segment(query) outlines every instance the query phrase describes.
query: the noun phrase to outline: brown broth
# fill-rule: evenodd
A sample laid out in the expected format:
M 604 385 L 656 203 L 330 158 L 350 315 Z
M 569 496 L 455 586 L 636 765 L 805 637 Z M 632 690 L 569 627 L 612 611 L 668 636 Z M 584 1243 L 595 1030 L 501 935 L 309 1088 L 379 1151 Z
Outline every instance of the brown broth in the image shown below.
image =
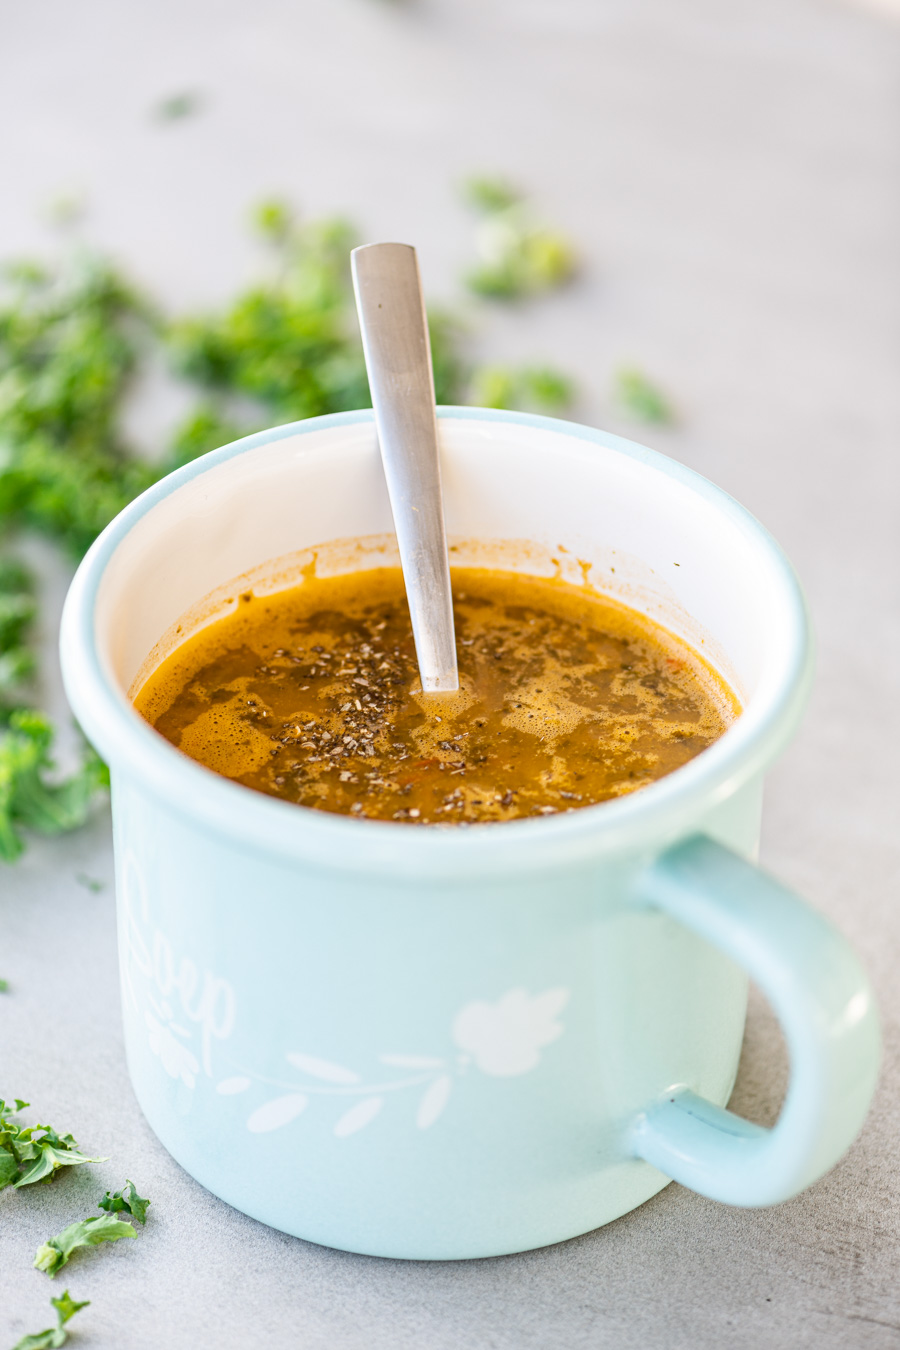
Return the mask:
M 651 621 L 616 601 L 564 582 L 484 569 L 455 568 L 452 577 L 461 691 L 452 695 L 422 695 L 400 569 L 384 568 L 304 583 L 269 596 L 240 595 L 236 609 L 183 642 L 146 681 L 134 701 L 139 711 L 172 744 L 214 771 L 253 789 L 302 805 L 343 814 L 419 824 L 492 822 L 567 811 L 631 793 L 687 763 L 720 736 L 741 709 L 730 689 L 696 652 Z

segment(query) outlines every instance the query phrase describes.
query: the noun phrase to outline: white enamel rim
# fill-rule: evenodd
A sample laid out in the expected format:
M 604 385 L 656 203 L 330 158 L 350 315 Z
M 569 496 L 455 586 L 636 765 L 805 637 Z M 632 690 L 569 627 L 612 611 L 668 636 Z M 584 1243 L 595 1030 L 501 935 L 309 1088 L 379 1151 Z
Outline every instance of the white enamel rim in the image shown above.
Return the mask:
M 440 407 L 438 417 L 518 424 L 566 435 L 582 442 L 585 455 L 597 444 L 638 460 L 703 497 L 766 553 L 781 588 L 790 632 L 774 676 L 722 738 L 685 766 L 633 795 L 561 815 L 486 825 L 413 828 L 406 825 L 355 819 L 296 806 L 234 784 L 186 757 L 155 732 L 139 715 L 105 669 L 95 643 L 95 604 L 103 573 L 121 540 L 152 507 L 191 479 L 244 452 L 283 438 L 371 420 L 371 410 L 334 414 L 267 430 L 217 449 L 162 479 L 125 508 L 96 540 L 80 566 L 67 597 L 61 625 L 61 654 L 66 692 L 83 729 L 116 773 L 130 777 L 171 810 L 209 833 L 237 841 L 251 851 L 329 871 L 448 881 L 466 876 L 508 875 L 576 860 L 655 851 L 692 828 L 691 824 L 769 766 L 791 737 L 807 700 L 812 674 L 810 627 L 804 596 L 789 561 L 762 525 L 732 498 L 698 474 L 659 453 L 616 436 L 574 423 L 527 414 L 472 408 Z

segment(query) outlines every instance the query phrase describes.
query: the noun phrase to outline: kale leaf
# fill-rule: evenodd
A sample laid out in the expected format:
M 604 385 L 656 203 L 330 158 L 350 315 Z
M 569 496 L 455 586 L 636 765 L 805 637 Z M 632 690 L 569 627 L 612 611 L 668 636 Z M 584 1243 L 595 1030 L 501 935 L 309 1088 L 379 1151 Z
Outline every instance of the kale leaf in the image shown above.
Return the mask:
M 35 669 L 35 658 L 27 642 L 29 630 L 36 613 L 36 605 L 33 580 L 27 568 L 20 562 L 12 558 L 0 556 L 0 722 L 22 698 L 23 689 Z
M 27 639 L 36 608 L 32 578 L 24 565 L 12 558 L 0 557 L 0 860 L 12 860 L 22 851 L 21 826 L 47 833 L 70 829 L 84 822 L 95 790 L 105 782 L 106 772 L 93 750 L 86 750 L 81 768 L 67 781 L 54 781 L 51 756 L 52 728 L 46 718 L 24 706 L 35 661 Z
M 133 1182 L 127 1179 L 122 1191 L 111 1193 L 107 1191 L 103 1199 L 98 1203 L 98 1207 L 110 1213 L 125 1212 L 131 1215 L 143 1225 L 146 1221 L 146 1214 L 151 1201 L 139 1196 Z
M 77 1311 L 89 1305 L 90 1301 L 77 1302 L 71 1299 L 67 1289 L 59 1298 L 51 1298 L 51 1303 L 57 1314 L 57 1326 L 38 1333 L 27 1335 L 14 1345 L 13 1350 L 56 1350 L 65 1344 L 68 1336 L 65 1325 Z
M 566 410 L 574 398 L 574 389 L 571 381 L 558 372 L 548 368 L 485 366 L 476 371 L 473 380 L 473 390 L 476 404 L 483 407 L 512 409 L 550 414 L 557 414 Z
M 81 1152 L 71 1133 L 61 1135 L 47 1125 L 23 1126 L 11 1118 L 27 1107 L 28 1103 L 16 1098 L 11 1106 L 0 1098 L 0 1190 L 11 1184 L 16 1188 L 36 1183 L 51 1181 L 62 1167 L 105 1161 L 105 1158 L 88 1156 Z
M 20 828 L 25 827 L 48 835 L 74 829 L 85 821 L 97 789 L 108 785 L 108 770 L 90 746 L 85 749 L 81 767 L 73 776 L 62 782 L 53 781 L 53 763 L 50 753 L 53 737 L 53 726 L 42 713 L 21 708 L 10 713 L 5 728 L 0 722 L 0 860 L 13 861 L 23 850 Z
M 575 250 L 565 234 L 540 224 L 519 193 L 501 180 L 478 178 L 470 181 L 464 188 L 465 195 L 482 217 L 475 240 L 481 263 L 464 278 L 469 289 L 483 297 L 505 300 L 519 299 L 554 289 L 569 280 L 578 268 Z
M 276 278 L 244 292 L 222 315 L 183 320 L 171 326 L 166 339 L 176 370 L 207 389 L 247 397 L 284 422 L 369 404 L 363 356 L 355 325 L 349 269 L 349 252 L 355 242 L 353 230 L 341 220 L 301 226 L 295 223 L 287 206 L 270 202 L 257 211 L 257 222 L 277 255 Z
M 675 421 L 675 413 L 666 395 L 639 370 L 631 367 L 624 367 L 617 372 L 614 387 L 614 398 L 625 415 L 637 421 L 659 424 L 669 424 Z
M 78 557 L 113 516 L 158 475 L 155 470 L 128 453 L 120 431 L 121 408 L 141 356 L 157 325 L 149 307 L 107 263 L 81 258 L 55 275 L 31 263 L 6 270 L 9 294 L 0 311 L 0 522 L 28 525 L 50 535 Z
M 73 1252 L 80 1248 L 96 1246 L 104 1242 L 114 1242 L 124 1238 L 135 1238 L 138 1234 L 131 1223 L 116 1218 L 114 1214 L 102 1214 L 70 1225 L 57 1235 L 49 1239 L 38 1248 L 33 1264 L 35 1268 L 43 1271 L 52 1277 L 69 1261 Z

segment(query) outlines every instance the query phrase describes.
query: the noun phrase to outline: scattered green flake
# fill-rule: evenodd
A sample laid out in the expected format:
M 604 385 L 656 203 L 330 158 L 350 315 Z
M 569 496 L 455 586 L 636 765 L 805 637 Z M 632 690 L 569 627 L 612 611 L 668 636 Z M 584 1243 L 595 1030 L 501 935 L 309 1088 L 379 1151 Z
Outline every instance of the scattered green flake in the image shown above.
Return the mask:
M 0 727 L 23 696 L 25 687 L 34 670 L 35 664 L 34 654 L 28 645 L 29 630 L 36 613 L 33 581 L 26 567 L 13 558 L 0 556 Z
M 93 893 L 98 893 L 102 891 L 105 883 L 97 879 L 91 877 L 83 872 L 78 872 L 75 877 L 76 882 L 83 887 Z
M 138 1234 L 131 1223 L 116 1218 L 114 1214 L 102 1214 L 70 1225 L 60 1233 L 43 1244 L 37 1250 L 33 1264 L 35 1268 L 45 1272 L 53 1278 L 70 1260 L 72 1253 L 80 1248 L 96 1246 L 104 1242 L 114 1242 L 124 1238 L 135 1238 Z
M 615 400 L 626 415 L 638 421 L 660 424 L 672 424 L 675 420 L 674 409 L 664 393 L 639 370 L 629 367 L 620 369 L 615 377 L 614 392 Z
M 148 306 L 109 264 L 96 260 L 79 259 L 57 273 L 27 266 L 7 271 L 6 293 L 0 297 L 0 529 L 25 524 L 48 534 L 78 557 L 113 516 L 158 475 L 130 454 L 119 431 L 119 413 L 140 357 L 154 331 L 155 321 Z
M 371 406 L 351 282 L 349 254 L 357 239 L 354 229 L 342 218 L 310 223 L 298 222 L 288 204 L 274 200 L 262 203 L 254 213 L 254 226 L 272 250 L 275 265 L 272 278 L 245 291 L 222 313 L 180 319 L 169 326 L 165 337 L 169 358 L 177 374 L 206 390 L 206 398 L 176 434 L 166 469 L 267 425 Z M 460 403 L 467 380 L 467 365 L 462 353 L 466 334 L 448 314 L 434 311 L 429 318 L 437 403 Z
M 83 194 L 71 192 L 58 195 L 48 203 L 45 214 L 49 223 L 59 229 L 68 229 L 80 223 L 86 215 L 86 200 Z
M 33 582 L 26 568 L 15 559 L 0 556 L 0 860 L 12 860 L 22 851 L 21 827 L 33 828 L 48 834 L 73 828 L 83 822 L 96 788 L 104 782 L 105 772 L 93 751 L 87 751 L 82 769 L 66 782 L 54 781 L 51 757 L 52 729 L 47 719 L 23 706 L 35 665 L 34 655 L 28 644 L 29 629 L 36 612 Z
M 107 1191 L 103 1199 L 98 1203 L 98 1207 L 110 1213 L 125 1212 L 129 1213 L 143 1225 L 146 1221 L 146 1213 L 151 1201 L 139 1196 L 133 1182 L 127 1179 L 122 1191 L 111 1193 Z
M 289 204 L 279 199 L 270 199 L 259 203 L 252 213 L 252 222 L 256 230 L 264 237 L 280 245 L 287 244 L 296 230 L 296 223 L 294 213 Z
M 198 113 L 202 109 L 203 99 L 196 91 L 182 91 L 166 98 L 157 103 L 153 110 L 154 119 L 163 122 L 174 122 L 184 120 Z
M 10 861 L 18 857 L 24 847 L 20 831 L 24 827 L 46 834 L 54 834 L 74 829 L 85 821 L 97 790 L 108 785 L 108 769 L 91 748 L 85 750 L 82 766 L 70 779 L 59 782 L 53 780 L 53 762 L 50 755 L 53 737 L 53 727 L 42 714 L 26 709 L 18 709 L 10 714 L 6 727 L 0 726 L 0 860 Z
M 500 178 L 474 177 L 467 180 L 463 186 L 463 193 L 467 201 L 478 210 L 489 214 L 504 211 L 522 201 L 521 194 L 506 181 Z
M 577 262 L 574 248 L 565 235 L 538 223 L 525 203 L 505 185 L 488 180 L 475 180 L 467 186 L 467 196 L 484 215 L 475 240 L 480 262 L 465 278 L 467 286 L 476 294 L 493 299 L 518 299 L 555 288 L 569 280 L 576 270 Z
M 477 406 L 554 414 L 558 414 L 567 410 L 574 398 L 574 387 L 572 382 L 558 372 L 545 368 L 486 366 L 475 371 L 472 387 L 472 400 Z
M 12 1350 L 55 1350 L 65 1344 L 68 1335 L 64 1325 L 80 1310 L 89 1305 L 90 1301 L 77 1302 L 71 1299 L 67 1289 L 60 1298 L 51 1298 L 51 1305 L 55 1308 L 57 1316 L 57 1326 L 42 1332 L 25 1336 L 14 1346 Z
M 14 1181 L 19 1175 L 19 1164 L 17 1158 L 10 1149 L 0 1143 L 0 1189 L 4 1188 Z
M 0 275 L 6 282 L 26 286 L 35 286 L 46 285 L 51 279 L 51 273 L 45 265 L 33 259 L 17 259 L 0 264 Z
M 51 1181 L 62 1167 L 107 1161 L 100 1157 L 90 1157 L 82 1153 L 71 1134 L 61 1135 L 47 1125 L 23 1126 L 11 1118 L 27 1107 L 28 1103 L 16 1098 L 11 1106 L 0 1098 L 0 1190 L 11 1184 L 16 1188 L 36 1183 Z
M 177 372 L 209 391 L 210 411 L 217 409 L 216 398 L 239 396 L 260 406 L 259 426 L 370 405 L 365 368 L 354 315 L 348 256 L 356 238 L 350 227 L 341 220 L 297 226 L 283 208 L 270 205 L 263 210 L 258 224 L 276 249 L 278 267 L 275 279 L 244 292 L 223 314 L 180 320 L 168 332 L 169 355 Z
M 0 993 L 5 993 L 9 991 L 9 982 L 4 978 L 0 978 Z
M 57 1309 L 58 1319 L 61 1325 L 69 1321 L 74 1314 L 84 1307 L 89 1306 L 90 1301 L 77 1302 L 71 1299 L 68 1289 L 58 1298 L 51 1298 L 51 1304 Z

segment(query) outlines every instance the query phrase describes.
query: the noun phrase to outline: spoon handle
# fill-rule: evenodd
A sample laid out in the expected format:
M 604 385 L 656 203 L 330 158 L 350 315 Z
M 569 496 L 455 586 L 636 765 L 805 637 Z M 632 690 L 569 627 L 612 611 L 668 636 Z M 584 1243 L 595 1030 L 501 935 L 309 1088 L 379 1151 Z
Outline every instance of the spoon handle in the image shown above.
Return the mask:
M 352 273 L 377 432 L 399 548 L 422 686 L 424 692 L 455 691 L 459 687 L 448 555 L 443 512 L 431 352 L 422 290 L 415 248 L 400 243 L 378 243 L 355 248 L 351 255 Z

